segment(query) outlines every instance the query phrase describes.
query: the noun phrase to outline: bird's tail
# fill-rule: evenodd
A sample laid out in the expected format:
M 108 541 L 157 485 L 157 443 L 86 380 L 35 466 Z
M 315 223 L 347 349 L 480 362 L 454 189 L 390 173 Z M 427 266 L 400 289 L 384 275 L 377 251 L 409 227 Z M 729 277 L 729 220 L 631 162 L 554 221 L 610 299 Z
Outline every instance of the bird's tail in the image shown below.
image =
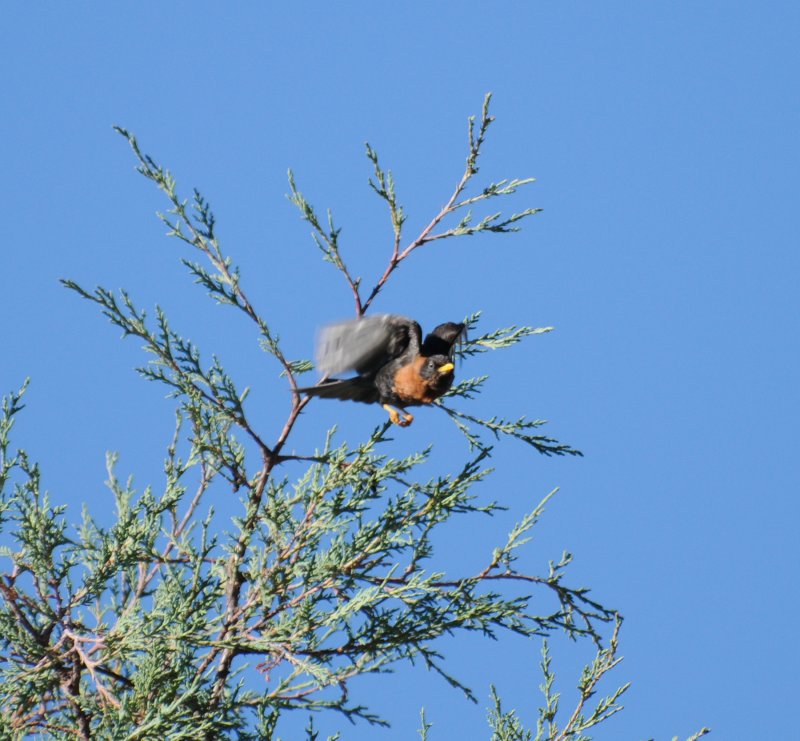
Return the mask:
M 304 393 L 322 398 L 329 398 L 358 401 L 366 403 L 372 403 L 378 400 L 378 392 L 372 379 L 357 376 L 351 379 L 340 380 L 336 379 L 329 379 L 316 386 L 297 389 L 298 393 Z

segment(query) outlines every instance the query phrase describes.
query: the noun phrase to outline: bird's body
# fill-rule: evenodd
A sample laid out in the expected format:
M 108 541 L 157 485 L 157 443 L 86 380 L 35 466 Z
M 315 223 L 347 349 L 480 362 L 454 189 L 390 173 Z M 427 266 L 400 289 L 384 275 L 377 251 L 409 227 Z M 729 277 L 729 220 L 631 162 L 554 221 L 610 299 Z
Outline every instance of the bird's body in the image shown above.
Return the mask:
M 395 424 L 406 426 L 414 419 L 403 407 L 429 404 L 445 393 L 453 383 L 453 350 L 464 330 L 464 324 L 448 323 L 439 325 L 422 341 L 421 327 L 416 321 L 397 315 L 383 315 L 337 323 L 322 329 L 317 344 L 317 366 L 325 375 L 355 369 L 357 376 L 347 379 L 325 379 L 317 386 L 297 390 L 315 396 L 368 403 L 381 403 Z

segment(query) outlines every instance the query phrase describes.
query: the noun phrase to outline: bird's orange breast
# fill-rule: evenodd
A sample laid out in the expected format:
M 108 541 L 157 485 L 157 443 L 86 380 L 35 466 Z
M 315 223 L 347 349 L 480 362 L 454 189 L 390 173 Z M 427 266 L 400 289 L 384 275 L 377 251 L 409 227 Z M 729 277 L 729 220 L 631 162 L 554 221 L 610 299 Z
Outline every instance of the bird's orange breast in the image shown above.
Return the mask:
M 395 374 L 393 388 L 393 392 L 406 403 L 429 404 L 439 396 L 422 376 L 420 370 L 425 360 L 424 356 L 417 356 L 411 363 L 403 367 Z

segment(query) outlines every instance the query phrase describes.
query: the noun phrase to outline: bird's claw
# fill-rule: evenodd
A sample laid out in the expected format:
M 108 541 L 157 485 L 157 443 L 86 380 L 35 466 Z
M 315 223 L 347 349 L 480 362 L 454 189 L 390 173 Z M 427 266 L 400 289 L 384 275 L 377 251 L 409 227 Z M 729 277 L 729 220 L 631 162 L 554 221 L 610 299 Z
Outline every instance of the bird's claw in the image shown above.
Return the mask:
M 400 418 L 398 414 L 398 418 L 395 423 L 402 427 L 407 427 L 413 422 L 414 418 L 411 414 L 406 413 Z
M 387 404 L 383 407 L 388 413 L 392 423 L 402 427 L 407 427 L 413 422 L 414 416 L 406 412 L 402 414 L 396 409 Z

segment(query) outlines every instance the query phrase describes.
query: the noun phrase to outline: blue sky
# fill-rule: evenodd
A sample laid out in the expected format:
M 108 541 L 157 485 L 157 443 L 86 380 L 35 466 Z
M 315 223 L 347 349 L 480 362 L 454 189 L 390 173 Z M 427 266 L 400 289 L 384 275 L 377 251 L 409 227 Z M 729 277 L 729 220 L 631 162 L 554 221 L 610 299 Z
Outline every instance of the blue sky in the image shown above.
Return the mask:
M 496 473 L 483 487 L 511 508 L 478 536 L 455 528 L 444 544 L 451 564 L 501 540 L 511 524 L 554 486 L 562 487 L 525 555 L 534 571 L 566 549 L 575 554 L 573 577 L 626 616 L 618 681 L 633 680 L 624 711 L 597 735 L 605 739 L 672 738 L 709 725 L 720 739 L 784 738 L 796 687 L 798 419 L 798 52 L 799 9 L 794 2 L 452 3 L 155 4 L 7 8 L 0 31 L 3 261 L 1 387 L 5 393 L 30 374 L 32 385 L 16 439 L 43 464 L 45 485 L 77 516 L 84 501 L 98 512 L 112 504 L 103 489 L 105 450 L 120 451 L 120 474 L 155 483 L 173 423 L 169 402 L 132 372 L 141 352 L 57 283 L 60 277 L 129 290 L 141 306 L 163 305 L 177 329 L 220 358 L 252 392 L 261 424 L 271 430 L 284 416 L 289 399 L 249 328 L 206 300 L 179 266 L 180 251 L 152 215 L 164 202 L 134 170 L 131 152 L 110 126 L 122 124 L 174 172 L 185 193 L 198 186 L 214 205 L 224 246 L 240 265 L 250 293 L 281 335 L 291 356 L 309 356 L 316 325 L 352 313 L 344 283 L 320 258 L 286 195 L 288 166 L 313 204 L 334 210 L 350 265 L 368 282 L 381 273 L 390 249 L 388 218 L 367 186 L 366 139 L 395 174 L 411 233 L 421 228 L 445 201 L 463 168 L 467 115 L 478 112 L 485 91 L 493 91 L 495 116 L 480 178 L 537 177 L 509 206 L 544 208 L 517 236 L 444 242 L 418 252 L 376 303 L 375 311 L 412 314 L 426 327 L 481 309 L 486 329 L 513 324 L 554 325 L 557 330 L 510 351 L 465 362 L 464 374 L 491 373 L 493 382 L 475 408 L 482 412 L 547 418 L 550 432 L 586 452 L 584 459 L 544 460 L 509 442 L 495 453 Z M 487 738 L 484 711 L 417 667 L 353 686 L 394 725 L 383 734 L 367 727 L 344 728 L 346 739 L 412 738 L 422 704 L 435 724 L 432 738 Z M 529 724 L 536 720 L 539 645 L 507 637 L 494 644 L 462 639 L 443 643 L 452 666 L 485 701 L 490 679 Z M 382 414 L 377 408 L 318 401 L 305 416 L 297 444 L 313 445 L 333 422 L 349 440 L 368 433 Z M 428 409 L 410 429 L 396 433 L 398 453 L 433 442 L 443 467 L 465 454 L 464 442 L 443 415 Z M 578 664 L 590 648 L 555 645 L 566 703 Z M 317 722 L 324 732 L 342 726 L 335 717 Z

